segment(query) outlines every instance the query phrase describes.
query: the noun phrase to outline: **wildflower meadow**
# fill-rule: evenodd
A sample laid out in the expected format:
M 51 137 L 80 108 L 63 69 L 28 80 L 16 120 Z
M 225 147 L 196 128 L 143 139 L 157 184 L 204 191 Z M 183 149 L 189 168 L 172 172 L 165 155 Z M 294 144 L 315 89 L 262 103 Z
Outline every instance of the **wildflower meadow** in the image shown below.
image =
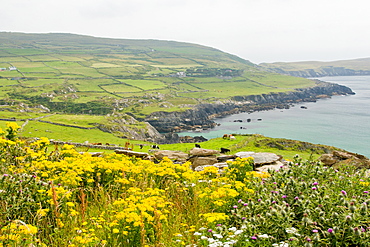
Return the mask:
M 191 170 L 190 163 L 178 164 L 167 159 L 157 162 L 129 157 L 113 153 L 106 154 L 102 157 L 92 157 L 91 153 L 78 153 L 72 145 L 51 146 L 48 139 L 43 138 L 28 140 L 17 137 L 19 126 L 9 122 L 5 131 L 1 131 L 0 150 L 0 246 L 59 246 L 63 247 L 86 246 L 168 246 L 172 247 L 183 246 L 193 247 L 200 246 L 232 246 L 236 247 L 251 246 L 370 246 L 370 225 L 369 206 L 370 180 L 365 170 L 358 170 L 350 166 L 343 166 L 337 169 L 322 166 L 319 162 L 303 161 L 298 157 L 287 166 L 278 171 L 263 173 L 253 171 L 253 158 L 245 158 L 230 162 L 228 168 L 221 172 L 216 167 L 208 167 L 200 172 Z

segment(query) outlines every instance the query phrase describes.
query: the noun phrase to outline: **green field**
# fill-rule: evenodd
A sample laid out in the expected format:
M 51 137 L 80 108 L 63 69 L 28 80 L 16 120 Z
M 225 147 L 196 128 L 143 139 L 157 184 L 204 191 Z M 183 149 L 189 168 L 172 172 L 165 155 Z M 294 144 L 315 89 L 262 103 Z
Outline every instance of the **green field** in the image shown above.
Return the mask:
M 170 41 L 148 40 L 127 40 L 105 39 L 69 34 L 37 34 L 5 33 L 0 32 L 0 67 L 7 69 L 0 72 L 0 100 L 12 106 L 5 115 L 16 116 L 17 111 L 42 113 L 40 105 L 49 109 L 51 113 L 104 115 L 116 112 L 132 114 L 136 118 L 144 119 L 148 115 L 157 111 L 173 112 L 186 110 L 199 103 L 211 103 L 230 100 L 234 97 L 288 91 L 313 86 L 314 82 L 304 79 L 279 75 L 263 71 L 248 61 L 212 48 L 194 44 Z M 15 66 L 17 71 L 9 71 L 9 66 Z M 36 136 L 36 131 L 27 131 Z M 226 70 L 230 74 L 223 74 Z

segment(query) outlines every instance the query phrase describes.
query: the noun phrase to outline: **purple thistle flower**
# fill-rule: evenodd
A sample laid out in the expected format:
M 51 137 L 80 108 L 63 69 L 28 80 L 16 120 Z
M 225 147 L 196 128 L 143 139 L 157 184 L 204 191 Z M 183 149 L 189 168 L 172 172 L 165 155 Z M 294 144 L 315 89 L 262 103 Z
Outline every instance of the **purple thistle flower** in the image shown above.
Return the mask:
M 235 209 L 239 207 L 236 205 L 234 205 L 233 208 L 235 208 Z
M 312 187 L 312 190 L 317 190 L 317 188 L 316 187 Z
M 369 192 L 370 191 L 365 191 L 362 193 L 368 194 Z
M 312 230 L 312 232 L 317 233 L 318 231 L 319 230 L 316 229 Z
M 248 206 L 248 203 L 244 203 L 243 206 Z
M 344 195 L 347 195 L 347 192 L 343 190 L 340 192 Z
M 274 204 L 277 202 L 275 201 L 270 202 L 273 204 Z
M 297 196 L 293 199 L 298 200 L 300 198 Z
M 256 236 L 252 236 L 251 239 L 256 240 L 258 238 Z
M 311 241 L 312 241 L 308 236 L 306 239 L 306 241 L 310 242 Z
M 240 199 L 239 198 L 238 203 L 241 203 L 242 201 L 242 199 Z
M 5 177 L 9 176 L 9 174 L 3 174 L 4 178 Z
M 332 233 L 333 231 L 332 227 L 331 229 L 330 227 L 327 231 L 327 232 Z
M 287 198 L 287 195 L 283 195 L 282 198 Z
M 212 232 L 213 230 L 212 229 L 208 229 L 208 232 Z

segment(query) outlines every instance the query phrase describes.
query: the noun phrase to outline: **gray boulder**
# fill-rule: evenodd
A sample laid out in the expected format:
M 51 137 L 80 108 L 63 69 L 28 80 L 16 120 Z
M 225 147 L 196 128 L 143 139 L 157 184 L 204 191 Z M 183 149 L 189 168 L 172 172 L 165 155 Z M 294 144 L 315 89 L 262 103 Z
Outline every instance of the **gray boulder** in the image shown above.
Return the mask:
M 155 159 L 160 160 L 161 160 L 165 157 L 167 157 L 172 160 L 174 161 L 181 162 L 186 162 L 187 158 L 188 158 L 188 154 L 185 153 L 180 151 L 162 150 L 155 152 L 154 155 Z
M 215 167 L 219 169 L 219 172 L 223 170 L 224 168 L 228 167 L 227 163 L 225 162 L 221 163 L 216 163 L 212 165 L 207 165 L 199 166 L 194 169 L 196 171 L 203 171 L 206 167 L 210 167 L 211 166 Z
M 191 167 L 194 171 L 196 167 L 202 166 L 209 166 L 214 164 L 218 162 L 216 156 L 206 156 L 204 157 L 194 156 L 189 159 L 189 160 L 192 164 Z
M 219 154 L 219 151 L 215 150 L 199 148 L 194 148 L 192 149 L 191 149 L 189 153 L 190 153 L 191 156 L 210 156 L 214 155 Z
M 277 155 L 273 153 L 269 153 L 261 152 L 257 153 L 253 152 L 239 152 L 235 154 L 235 155 L 240 158 L 244 158 L 253 157 L 254 159 L 254 163 L 256 166 L 260 166 L 268 164 L 272 164 L 282 159 L 282 157 Z

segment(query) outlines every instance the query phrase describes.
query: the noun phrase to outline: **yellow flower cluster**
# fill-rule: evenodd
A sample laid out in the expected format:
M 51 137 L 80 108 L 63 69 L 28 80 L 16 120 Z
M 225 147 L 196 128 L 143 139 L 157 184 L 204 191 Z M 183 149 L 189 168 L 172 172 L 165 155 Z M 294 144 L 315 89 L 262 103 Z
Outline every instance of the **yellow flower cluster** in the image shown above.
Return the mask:
M 130 188 L 127 192 L 128 196 L 126 198 L 117 200 L 113 203 L 116 213 L 114 219 L 125 224 L 131 224 L 135 227 L 140 226 L 144 226 L 145 223 L 153 223 L 155 220 L 160 221 L 166 220 L 166 215 L 170 212 L 164 208 L 172 203 L 167 201 L 164 190 L 148 188 L 145 192 L 138 188 Z
M 8 175 L 3 177 L 4 185 L 0 190 L 7 190 L 11 174 L 26 174 L 23 179 L 14 179 L 14 191 L 20 195 L 26 192 L 29 199 L 22 210 L 26 222 L 37 223 L 36 227 L 15 222 L 1 229 L 1 238 L 18 240 L 18 236 L 33 237 L 39 229 L 43 236 L 59 231 L 67 235 L 66 240 L 70 246 L 117 246 L 116 240 L 130 239 L 132 246 L 144 246 L 148 243 L 159 246 L 163 226 L 168 231 L 172 230 L 170 224 L 191 212 L 193 216 L 185 222 L 189 225 L 210 224 L 229 219 L 225 213 L 231 204 L 241 198 L 246 198 L 255 191 L 248 188 L 245 180 L 234 179 L 227 171 L 220 173 L 216 167 L 207 167 L 201 172 L 192 171 L 190 163 L 174 164 L 169 158 L 164 158 L 160 163 L 127 157 L 113 153 L 98 157 L 93 157 L 88 153 L 79 153 L 70 145 L 65 145 L 60 149 L 48 152 L 49 141 L 44 137 L 31 142 L 15 141 L 0 139 L 0 168 Z M 269 177 L 268 173 L 245 172 L 253 160 L 249 159 L 241 159 L 230 165 L 237 170 L 231 175 L 240 176 L 248 179 Z M 28 182 L 23 187 L 19 187 L 20 180 Z M 172 231 L 183 231 L 183 226 Z M 195 226 L 192 227 L 189 231 L 195 231 Z
M 17 245 L 17 241 L 25 239 L 32 239 L 34 234 L 36 234 L 38 230 L 35 226 L 29 224 L 23 223 L 25 222 L 18 220 L 16 220 L 0 229 L 0 242 L 9 242 L 9 241 Z
M 205 218 L 207 222 L 211 223 L 215 222 L 219 222 L 218 223 L 223 221 L 229 218 L 229 216 L 228 216 L 224 213 L 208 213 L 204 214 L 200 214 L 200 216 Z

